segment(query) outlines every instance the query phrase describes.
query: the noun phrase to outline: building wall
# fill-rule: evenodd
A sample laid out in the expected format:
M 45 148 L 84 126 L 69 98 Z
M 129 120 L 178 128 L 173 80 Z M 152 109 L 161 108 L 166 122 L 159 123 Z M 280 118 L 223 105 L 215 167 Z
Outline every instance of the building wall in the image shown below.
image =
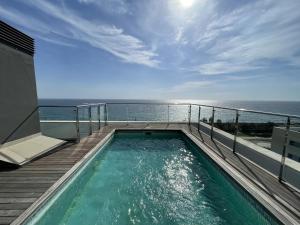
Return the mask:
M 27 54 L 8 46 L 0 43 L 0 144 L 1 144 L 40 132 L 39 117 L 37 107 L 38 104 L 37 99 L 36 85 L 35 78 L 33 57 Z
M 299 128 L 292 127 L 288 133 L 288 137 L 287 144 L 286 153 L 287 157 L 288 157 L 296 161 L 300 162 L 300 135 Z M 286 129 L 281 127 L 274 127 L 273 131 L 272 138 L 271 150 L 279 154 L 282 154 L 284 144 L 285 136 Z

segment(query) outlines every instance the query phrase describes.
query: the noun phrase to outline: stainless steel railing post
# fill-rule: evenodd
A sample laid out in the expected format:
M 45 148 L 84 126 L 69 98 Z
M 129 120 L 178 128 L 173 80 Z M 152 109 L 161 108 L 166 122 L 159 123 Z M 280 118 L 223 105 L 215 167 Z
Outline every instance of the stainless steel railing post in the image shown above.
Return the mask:
M 128 105 L 126 105 L 126 115 L 127 125 L 129 125 L 129 116 Z
M 235 126 L 234 140 L 233 147 L 233 153 L 237 152 L 236 151 L 236 145 L 238 132 L 239 126 L 239 112 L 240 111 L 236 110 Z
M 287 147 L 288 143 L 288 137 L 291 123 L 290 118 L 291 117 L 287 117 L 286 131 L 285 132 L 284 142 L 282 154 L 280 168 L 279 175 L 278 180 L 279 178 L 279 182 L 282 182 L 283 178 L 283 173 L 285 164 L 286 152 Z
M 167 121 L 169 125 L 170 119 L 169 111 L 170 109 L 170 105 L 168 103 L 168 105 L 167 108 L 168 106 L 167 113 Z
M 215 110 L 214 106 L 212 110 L 211 125 L 211 131 L 210 136 L 212 140 L 213 138 L 213 136 L 214 122 Z
M 76 111 L 75 109 L 76 113 L 76 133 L 77 137 L 76 142 L 79 143 L 80 141 L 80 126 L 79 121 L 80 123 L 79 118 L 79 109 L 76 105 Z
M 107 125 L 108 117 L 107 103 L 105 103 L 104 108 L 105 122 L 105 127 Z
M 188 117 L 188 124 L 190 128 L 191 122 L 191 104 L 189 104 Z
M 102 129 L 101 128 L 101 117 L 100 106 L 102 105 L 98 104 L 97 106 L 98 118 L 98 130 Z
M 200 129 L 200 122 L 201 110 L 201 106 L 198 106 L 198 127 L 197 128 L 199 133 Z
M 89 127 L 90 133 L 89 131 L 90 136 L 93 132 L 92 127 L 92 113 L 91 106 L 88 107 L 89 117 Z

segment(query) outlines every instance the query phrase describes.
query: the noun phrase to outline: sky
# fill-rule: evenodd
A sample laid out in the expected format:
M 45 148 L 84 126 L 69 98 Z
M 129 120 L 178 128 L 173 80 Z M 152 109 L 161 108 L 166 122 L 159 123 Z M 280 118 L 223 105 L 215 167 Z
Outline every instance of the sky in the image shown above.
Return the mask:
M 0 0 L 0 19 L 29 35 L 35 39 L 36 51 L 34 58 L 38 93 L 39 98 L 148 99 L 197 99 L 220 100 L 284 100 L 295 101 L 300 100 L 300 0 L 294 0 L 158 0 L 16 0 Z

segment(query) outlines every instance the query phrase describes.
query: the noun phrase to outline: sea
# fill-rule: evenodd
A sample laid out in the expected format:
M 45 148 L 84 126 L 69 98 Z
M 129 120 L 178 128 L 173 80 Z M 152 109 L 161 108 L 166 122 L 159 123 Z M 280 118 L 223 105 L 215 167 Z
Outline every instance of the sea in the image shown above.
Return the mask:
M 294 116 L 300 115 L 300 101 L 226 101 L 204 100 L 197 100 L 193 99 L 187 100 L 148 100 L 116 99 L 39 99 L 39 106 L 73 106 L 92 103 L 108 103 L 107 113 L 109 121 L 160 121 L 188 121 L 188 105 L 181 105 L 187 103 L 208 105 L 249 110 L 269 112 L 283 114 L 296 115 Z M 40 107 L 40 117 L 45 120 L 50 119 L 75 119 L 76 115 L 73 108 Z M 285 123 L 286 117 L 266 115 L 241 111 L 240 116 L 240 121 L 249 122 L 272 122 Z M 216 109 L 214 119 L 223 121 L 230 122 L 235 120 L 235 111 Z M 200 116 L 200 120 L 210 120 L 212 113 L 212 109 L 208 107 L 201 107 Z M 192 105 L 191 114 L 192 121 L 197 121 L 199 111 L 199 107 Z M 87 108 L 81 108 L 79 114 L 80 119 L 88 119 L 89 113 Z M 98 115 L 96 106 L 92 111 L 92 117 L 96 119 Z M 104 107 L 102 107 L 100 111 L 101 115 L 100 115 L 104 120 Z M 294 117 L 294 120 L 300 121 L 300 119 Z M 170 103 L 169 107 L 164 103 Z

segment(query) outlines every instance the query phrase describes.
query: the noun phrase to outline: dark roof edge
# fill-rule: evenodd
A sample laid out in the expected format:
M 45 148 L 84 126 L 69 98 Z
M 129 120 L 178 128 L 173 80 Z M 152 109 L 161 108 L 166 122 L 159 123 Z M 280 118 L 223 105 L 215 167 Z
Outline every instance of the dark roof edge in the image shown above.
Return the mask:
M 34 39 L 20 31 L 16 29 L 4 22 L 0 20 L 0 42 L 16 49 L 32 56 L 33 56 L 35 51 L 34 44 Z

